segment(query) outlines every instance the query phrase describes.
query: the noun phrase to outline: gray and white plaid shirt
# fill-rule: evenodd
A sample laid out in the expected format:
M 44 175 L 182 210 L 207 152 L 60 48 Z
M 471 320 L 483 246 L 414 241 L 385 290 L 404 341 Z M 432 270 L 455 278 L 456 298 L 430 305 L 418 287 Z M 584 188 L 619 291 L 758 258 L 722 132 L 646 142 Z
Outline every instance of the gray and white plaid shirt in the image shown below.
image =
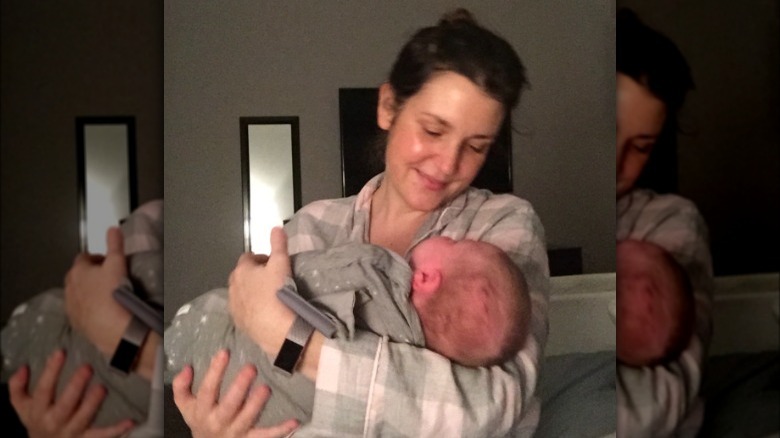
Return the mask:
M 543 228 L 531 204 L 513 195 L 493 195 L 486 191 L 470 189 L 445 206 L 432 213 L 414 237 L 413 246 L 429 236 L 440 235 L 456 239 L 471 239 L 489 242 L 505 250 L 526 276 L 532 303 L 531 332 L 524 348 L 510 363 L 488 368 L 467 368 L 453 363 L 441 356 L 424 349 L 406 344 L 390 342 L 388 338 L 359 330 L 351 341 L 334 339 L 325 341 L 320 358 L 312 421 L 298 430 L 295 436 L 386 437 L 434 437 L 531 436 L 538 423 L 539 403 L 534 394 L 538 382 L 540 362 L 548 331 L 549 273 Z M 303 208 L 286 226 L 290 253 L 334 247 L 350 242 L 368 242 L 371 199 L 382 180 L 380 175 L 372 179 L 355 197 L 315 202 Z

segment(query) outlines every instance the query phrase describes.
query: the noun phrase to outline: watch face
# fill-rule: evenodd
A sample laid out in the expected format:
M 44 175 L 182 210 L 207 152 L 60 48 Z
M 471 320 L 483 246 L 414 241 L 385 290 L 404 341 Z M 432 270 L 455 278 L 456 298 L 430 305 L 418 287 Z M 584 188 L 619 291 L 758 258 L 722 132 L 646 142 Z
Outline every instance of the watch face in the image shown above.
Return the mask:
M 130 342 L 125 339 L 121 339 L 119 344 L 112 357 L 110 363 L 111 367 L 124 373 L 129 373 L 130 370 L 138 354 L 139 346 Z
M 287 373 L 291 374 L 300 356 L 303 349 L 303 346 L 288 339 L 285 339 L 284 343 L 278 354 L 276 359 L 274 362 L 274 366 Z

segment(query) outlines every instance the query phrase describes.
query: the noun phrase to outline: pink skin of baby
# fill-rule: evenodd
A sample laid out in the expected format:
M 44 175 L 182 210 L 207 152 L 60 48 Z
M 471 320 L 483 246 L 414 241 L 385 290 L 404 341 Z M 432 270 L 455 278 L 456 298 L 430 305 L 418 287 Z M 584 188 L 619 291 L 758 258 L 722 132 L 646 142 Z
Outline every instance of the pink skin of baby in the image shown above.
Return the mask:
M 638 367 L 655 365 L 677 357 L 688 344 L 693 331 L 694 319 L 694 301 L 691 288 L 682 269 L 669 254 L 659 247 L 649 242 L 626 240 L 617 243 L 617 359 L 626 365 Z
M 412 284 L 411 301 L 418 313 L 426 340 L 426 347 L 466 366 L 490 366 L 505 362 L 521 349 L 527 335 L 530 306 L 527 289 L 523 276 L 506 254 L 499 248 L 489 243 L 470 240 L 455 241 L 446 237 L 437 236 L 425 240 L 413 249 L 410 262 L 414 272 Z

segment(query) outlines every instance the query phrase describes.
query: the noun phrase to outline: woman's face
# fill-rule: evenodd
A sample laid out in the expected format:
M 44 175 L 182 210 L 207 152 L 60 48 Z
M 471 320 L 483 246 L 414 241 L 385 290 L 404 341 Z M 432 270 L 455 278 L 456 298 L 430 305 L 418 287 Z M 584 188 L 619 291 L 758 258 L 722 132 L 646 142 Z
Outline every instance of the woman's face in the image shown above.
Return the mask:
M 646 164 L 658 136 L 662 130 L 666 115 L 666 109 L 664 103 L 656 97 L 645 87 L 630 77 L 621 73 L 617 73 L 617 154 L 617 194 L 618 198 L 633 188 L 643 169 Z
M 419 92 L 408 99 L 401 108 L 396 108 L 392 89 L 387 83 L 381 87 L 378 111 L 378 123 L 381 128 L 389 131 L 388 136 L 384 185 L 404 202 L 409 209 L 420 211 L 432 211 L 459 194 L 470 185 L 485 161 L 489 148 L 497 136 L 503 117 L 504 107 L 464 76 L 451 72 L 443 72 L 433 75 Z

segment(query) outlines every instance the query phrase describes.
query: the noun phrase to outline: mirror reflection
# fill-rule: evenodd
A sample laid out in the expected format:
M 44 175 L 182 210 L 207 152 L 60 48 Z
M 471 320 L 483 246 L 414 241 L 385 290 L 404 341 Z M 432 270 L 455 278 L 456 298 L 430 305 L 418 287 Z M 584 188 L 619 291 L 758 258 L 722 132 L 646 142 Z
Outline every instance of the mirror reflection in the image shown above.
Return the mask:
M 82 188 L 81 223 L 81 250 L 96 253 L 106 252 L 105 229 L 118 224 L 123 218 L 127 217 L 134 206 L 131 177 L 134 173 L 131 169 L 131 131 L 133 127 L 132 118 L 122 122 L 110 119 L 79 119 L 79 129 L 82 136 L 81 149 L 81 165 L 83 169 L 81 180 Z
M 245 217 L 244 222 L 245 249 L 257 253 L 269 253 L 270 249 L 267 237 L 274 226 L 281 225 L 290 218 L 300 206 L 300 194 L 298 171 L 298 117 L 286 118 L 241 118 L 242 138 L 242 164 L 244 176 Z

